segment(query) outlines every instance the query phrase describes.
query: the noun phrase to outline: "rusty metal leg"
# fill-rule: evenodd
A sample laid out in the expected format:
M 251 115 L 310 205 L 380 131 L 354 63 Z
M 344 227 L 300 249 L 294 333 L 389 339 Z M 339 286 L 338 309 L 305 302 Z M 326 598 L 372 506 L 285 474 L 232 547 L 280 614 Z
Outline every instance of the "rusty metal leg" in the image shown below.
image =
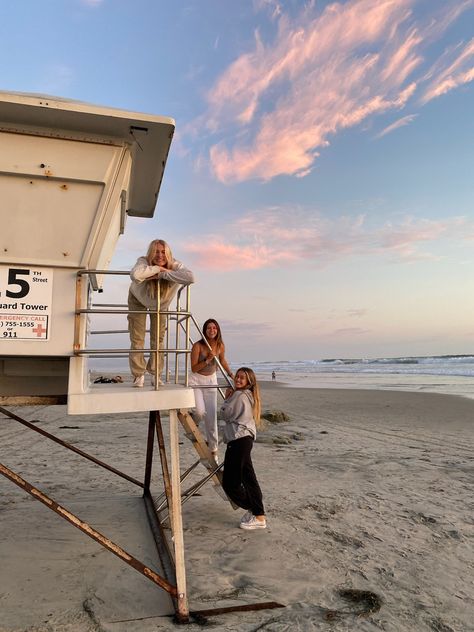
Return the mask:
M 7 467 L 0 463 L 0 473 L 48 507 L 77 528 L 117 556 L 143 575 L 175 597 L 177 596 L 177 589 L 154 571 L 142 563 L 101 533 L 97 531 L 85 522 L 29 483 Z
M 143 487 L 143 483 L 92 456 L 69 443 L 36 426 L 30 422 L 21 418 L 15 414 L 0 406 L 0 413 L 22 424 L 32 430 L 68 449 L 115 474 L 133 483 L 138 486 Z
M 164 576 L 167 581 L 175 586 L 176 578 L 173 557 L 164 531 L 159 520 L 159 514 L 156 508 L 151 494 L 145 492 L 144 499 L 147 515 L 157 551 L 162 567 Z M 173 607 L 176 612 L 176 599 L 173 598 Z
M 164 492 L 157 497 L 154 497 L 154 502 L 158 511 L 160 511 L 166 503 L 166 495 Z M 200 460 L 198 460 L 187 469 L 181 476 L 181 483 L 183 483 L 186 479 L 199 464 L 200 466 Z M 183 497 L 185 494 L 183 491 Z
M 155 423 L 154 412 L 150 410 L 149 416 L 148 435 L 147 444 L 146 461 L 145 468 L 144 487 L 145 493 L 150 492 L 150 488 L 152 465 L 153 455 Z
M 214 475 L 214 471 L 204 478 L 196 483 L 186 490 L 181 493 L 182 500 L 181 505 L 194 496 Z M 157 511 L 161 511 L 166 503 L 166 500 L 160 503 L 157 507 Z M 164 524 L 169 518 L 169 514 L 160 519 L 160 524 Z M 217 471 L 222 468 L 224 464 L 222 463 L 217 467 L 215 471 Z
M 155 416 L 160 414 L 155 411 L 150 411 L 149 418 L 147 446 L 143 497 L 150 526 L 166 580 L 172 583 L 176 584 L 174 565 L 164 532 L 160 524 L 159 515 L 150 490 L 154 443 L 155 429 L 157 422 Z M 173 606 L 176 612 L 176 597 L 173 595 Z
M 171 511 L 171 481 L 169 471 L 165 445 L 163 432 L 161 423 L 161 419 L 159 411 L 153 411 L 160 455 L 165 492 L 169 511 Z
M 234 612 L 244 612 L 265 610 L 268 609 L 285 608 L 286 606 L 277 602 L 262 602 L 262 603 L 238 605 L 234 606 L 225 607 L 210 609 L 197 610 L 190 613 L 192 617 L 200 618 L 203 617 L 209 617 Z
M 171 489 L 165 446 L 159 411 L 150 411 L 149 422 L 146 475 L 144 495 L 145 504 L 150 525 L 165 576 L 170 581 L 176 584 L 175 563 L 159 518 L 159 511 L 152 496 L 150 489 L 150 477 L 154 435 L 156 431 L 162 469 L 165 491 L 164 495 L 169 508 L 170 507 Z M 173 604 L 176 614 L 178 611 L 178 602 L 176 596 L 173 599 Z

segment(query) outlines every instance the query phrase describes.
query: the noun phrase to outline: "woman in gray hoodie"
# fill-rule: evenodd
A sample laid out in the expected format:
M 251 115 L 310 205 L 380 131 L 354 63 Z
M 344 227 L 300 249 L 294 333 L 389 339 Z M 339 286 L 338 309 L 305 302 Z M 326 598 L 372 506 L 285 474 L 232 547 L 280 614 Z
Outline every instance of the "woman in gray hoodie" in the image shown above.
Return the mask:
M 243 367 L 236 372 L 234 381 L 235 389 L 227 389 L 226 398 L 221 408 L 221 413 L 225 423 L 223 435 L 224 441 L 227 445 L 224 462 L 223 485 L 224 490 L 233 502 L 247 511 L 241 519 L 240 528 L 249 530 L 266 528 L 266 520 L 261 491 L 252 463 L 251 452 L 256 435 L 256 431 L 260 424 L 260 414 L 261 406 L 259 389 L 255 375 L 251 368 Z

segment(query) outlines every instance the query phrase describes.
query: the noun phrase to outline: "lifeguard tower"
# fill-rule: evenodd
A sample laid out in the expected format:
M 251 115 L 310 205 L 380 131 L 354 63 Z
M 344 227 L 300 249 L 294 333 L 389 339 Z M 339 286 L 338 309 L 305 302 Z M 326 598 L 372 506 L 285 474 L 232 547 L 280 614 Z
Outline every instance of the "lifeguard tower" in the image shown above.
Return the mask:
M 188 410 L 194 406 L 194 394 L 187 381 L 190 346 L 190 323 L 194 320 L 190 311 L 189 288 L 180 289 L 176 308 L 167 312 L 168 332 L 165 349 L 145 349 L 148 353 L 165 353 L 174 358 L 172 379 L 164 385 L 135 390 L 129 382 L 97 387 L 90 381 L 88 359 L 102 351 L 88 347 L 90 315 L 96 313 L 126 313 L 126 307 L 118 305 L 94 307 L 93 294 L 101 291 L 106 274 L 129 274 L 108 269 L 119 236 L 124 232 L 127 216 L 153 218 L 174 129 L 174 120 L 50 97 L 0 92 L 0 371 L 0 412 L 141 488 L 163 570 L 162 575 L 152 570 L 4 465 L 0 465 L 1 473 L 166 591 L 171 596 L 178 622 L 190 619 L 185 576 L 181 504 L 210 479 L 219 487 L 221 474 Z M 4 405 L 67 404 L 70 415 L 149 411 L 149 420 L 144 481 L 138 481 L 16 415 Z M 181 474 L 179 460 L 179 422 L 200 456 L 194 467 L 202 463 L 207 471 L 204 479 L 182 494 L 181 483 L 190 472 Z M 150 491 L 154 443 L 158 444 L 165 490 L 158 500 Z M 169 411 L 169 444 L 170 466 L 160 418 L 160 411 Z M 258 609 L 278 606 L 272 602 L 224 609 Z M 169 519 L 172 538 L 166 538 L 162 523 Z M 117 348 L 107 353 L 129 353 L 129 349 Z M 155 313 L 161 313 L 158 299 Z M 175 332 L 170 336 L 172 322 Z
M 18 403 L 44 398 L 63 400 L 68 395 L 69 412 L 77 413 L 86 408 L 94 412 L 91 398 L 82 407 L 78 397 L 88 391 L 86 361 L 78 354 L 86 346 L 87 320 L 77 310 L 88 308 L 91 291 L 100 289 L 103 277 L 91 271 L 100 269 L 107 270 L 119 236 L 123 233 L 127 216 L 149 218 L 153 215 L 174 130 L 174 120 L 165 117 L 149 116 L 52 98 L 0 93 L 0 173 L 2 230 L 0 238 L 0 395 Z M 192 405 L 192 393 L 188 392 L 183 405 Z

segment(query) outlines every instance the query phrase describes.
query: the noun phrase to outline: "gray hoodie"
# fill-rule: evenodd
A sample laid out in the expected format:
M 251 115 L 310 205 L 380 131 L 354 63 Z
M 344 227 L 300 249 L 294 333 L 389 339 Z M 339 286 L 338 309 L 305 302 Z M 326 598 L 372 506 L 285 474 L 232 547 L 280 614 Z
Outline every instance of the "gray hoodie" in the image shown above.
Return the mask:
M 236 390 L 229 398 L 225 400 L 220 410 L 223 418 L 226 423 L 223 432 L 223 438 L 225 443 L 244 437 L 251 436 L 254 440 L 256 437 L 256 426 L 253 414 L 253 407 L 254 399 L 251 391 L 247 389 Z

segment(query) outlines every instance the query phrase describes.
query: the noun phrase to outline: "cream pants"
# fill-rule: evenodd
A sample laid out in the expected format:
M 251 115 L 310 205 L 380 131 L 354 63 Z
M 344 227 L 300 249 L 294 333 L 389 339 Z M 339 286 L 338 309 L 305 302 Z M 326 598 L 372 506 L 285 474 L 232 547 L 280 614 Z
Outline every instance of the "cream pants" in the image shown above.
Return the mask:
M 129 292 L 128 299 L 128 308 L 131 310 L 143 310 L 143 314 L 128 314 L 128 326 L 131 345 L 131 349 L 145 349 L 145 344 L 146 326 L 147 314 L 150 318 L 150 349 L 156 348 L 156 314 L 151 314 L 147 312 L 145 307 L 139 302 L 131 292 Z M 146 371 L 154 375 L 155 373 L 155 353 L 150 353 L 147 363 L 142 351 L 141 353 L 131 353 L 129 357 L 130 370 L 134 377 L 144 375 Z M 166 327 L 166 317 L 161 315 L 159 325 L 159 346 L 161 349 L 164 338 Z M 162 352 L 159 354 L 159 366 L 158 377 L 162 372 L 164 361 Z

